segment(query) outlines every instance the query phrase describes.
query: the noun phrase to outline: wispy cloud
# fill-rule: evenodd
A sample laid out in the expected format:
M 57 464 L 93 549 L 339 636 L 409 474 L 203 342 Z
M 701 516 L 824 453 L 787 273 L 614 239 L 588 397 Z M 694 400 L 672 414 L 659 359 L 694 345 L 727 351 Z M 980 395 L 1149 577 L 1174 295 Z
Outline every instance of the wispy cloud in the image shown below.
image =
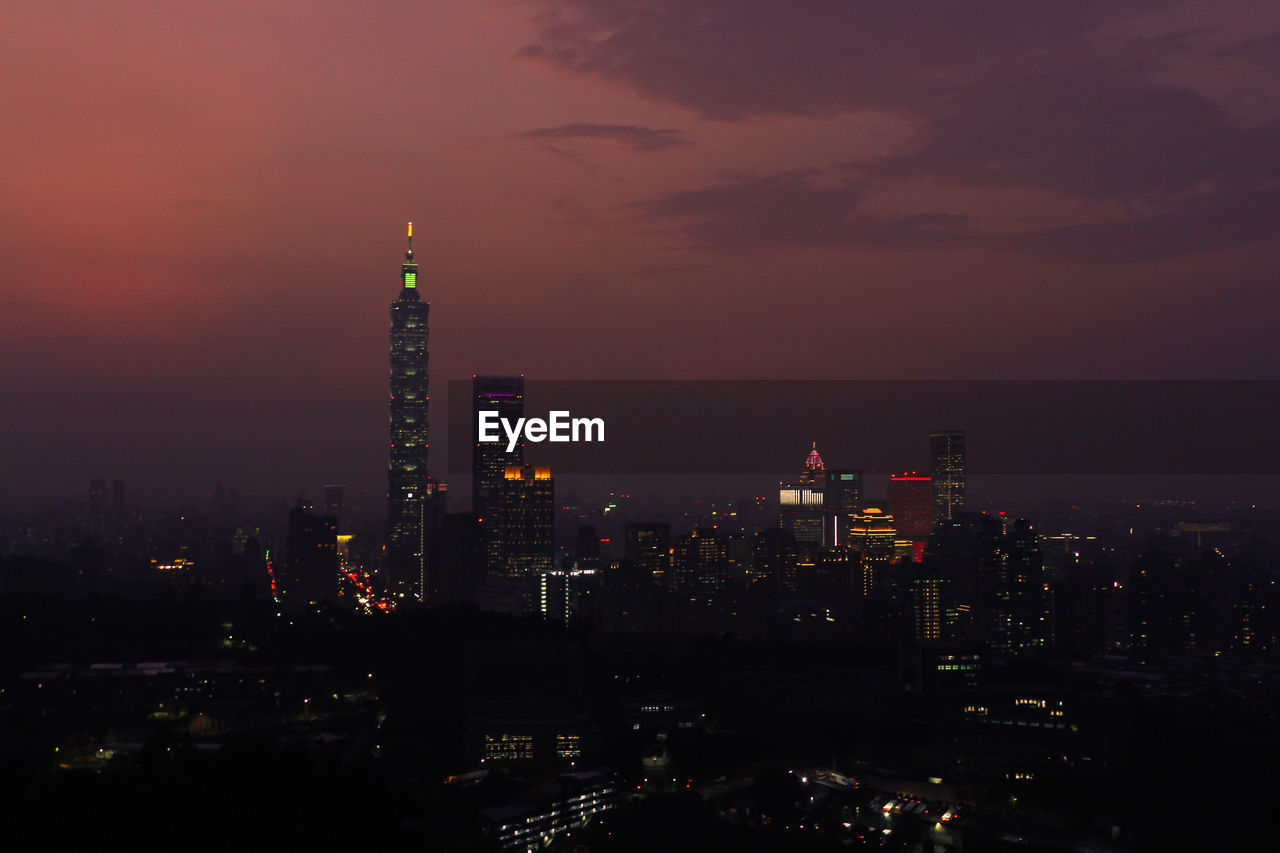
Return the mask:
M 605 140 L 615 142 L 638 152 L 652 152 L 691 144 L 681 131 L 670 129 L 659 129 L 630 125 L 617 125 L 582 123 L 573 123 L 555 127 L 531 129 L 517 134 L 520 138 L 534 140 L 552 145 L 587 140 Z
M 1163 33 L 1144 25 L 1172 0 L 1085 0 L 1028 4 L 1021 0 L 992 0 L 977 7 L 912 0 L 815 0 L 800 4 L 776 0 L 746 4 L 729 0 L 549 0 L 537 34 L 521 56 L 578 75 L 599 77 L 722 122 L 861 113 L 892 114 L 918 131 L 892 156 L 830 165 L 832 174 L 856 174 L 858 182 L 834 182 L 795 171 L 776 174 L 669 193 L 639 205 L 642 217 L 666 220 L 692 240 L 711 246 L 938 242 L 984 242 L 1104 263 L 1200 252 L 1280 237 L 1280 221 L 1271 195 L 1280 184 L 1280 95 L 1273 75 L 1277 34 L 1257 34 L 1230 46 L 1218 26 L 1181 26 Z M 864 186 L 886 194 L 906 182 L 971 189 L 1048 191 L 1077 210 L 1040 233 L 999 235 L 973 221 L 961 235 L 923 200 L 918 217 L 881 218 L 861 209 Z M 1273 106 L 1244 120 L 1235 108 L 1241 102 Z

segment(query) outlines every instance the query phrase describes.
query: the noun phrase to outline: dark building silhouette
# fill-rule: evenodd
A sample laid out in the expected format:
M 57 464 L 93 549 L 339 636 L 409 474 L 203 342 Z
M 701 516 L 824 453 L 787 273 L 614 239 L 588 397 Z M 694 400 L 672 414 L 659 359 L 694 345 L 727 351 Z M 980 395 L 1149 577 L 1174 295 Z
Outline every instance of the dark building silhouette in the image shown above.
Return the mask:
M 964 509 L 966 496 L 966 457 L 965 434 L 963 430 L 933 431 L 929 437 L 934 510 L 935 522 L 952 518 L 956 512 Z
M 285 579 L 286 594 L 297 603 L 322 601 L 336 598 L 338 584 L 337 521 L 333 516 L 315 514 L 301 504 L 290 511 L 286 559 L 287 575 Z
M 662 587 L 669 586 L 671 543 L 670 525 L 665 523 L 654 523 L 650 524 L 636 523 L 627 525 L 625 532 L 625 558 L 633 565 L 635 574 L 650 584 Z
M 700 592 L 711 592 L 721 589 L 724 583 L 725 544 L 714 529 L 706 527 L 698 527 L 683 536 L 677 537 L 673 543 L 672 558 L 673 588 L 679 590 L 683 597 Z
M 341 485 L 324 485 L 325 507 L 326 514 L 340 518 L 344 510 L 344 487 Z
M 597 569 L 601 567 L 602 559 L 599 536 L 595 526 L 588 524 L 579 526 L 575 537 L 574 556 L 577 566 L 583 569 Z
M 785 591 L 794 595 L 798 590 L 798 573 L 799 551 L 795 537 L 787 531 L 780 528 L 770 528 L 754 534 L 752 569 L 750 579 L 751 585 L 776 596 Z
M 1115 588 L 1110 572 L 1093 565 L 1074 567 L 1067 575 L 1050 582 L 1049 601 L 1052 618 L 1051 646 L 1057 651 L 1077 657 L 1087 657 L 1106 650 L 1108 635 L 1108 601 L 1119 591 Z
M 438 533 L 432 536 L 429 543 L 428 580 L 426 602 L 430 604 L 475 602 L 476 590 L 484 584 L 486 569 L 485 541 L 479 522 L 471 512 L 444 514 Z
M 410 222 L 406 259 L 401 271 L 401 292 L 390 308 L 390 363 L 387 568 L 391 581 L 399 586 L 420 582 L 424 572 L 425 523 L 431 513 L 426 501 L 436 499 L 428 473 L 428 326 L 429 304 L 420 298 L 417 283 L 417 266 L 412 248 L 412 226 Z
M 985 514 L 959 512 L 939 526 L 931 539 L 926 562 L 931 571 L 937 571 L 951 583 L 944 634 L 952 633 L 956 638 L 989 644 L 993 649 L 1008 655 L 1023 655 L 1048 646 L 1052 636 L 1052 616 L 1039 538 L 1029 520 L 1018 519 L 1007 534 L 1001 521 Z
M 106 482 L 102 479 L 95 478 L 90 481 L 88 519 L 89 532 L 100 541 L 104 533 L 106 518 Z

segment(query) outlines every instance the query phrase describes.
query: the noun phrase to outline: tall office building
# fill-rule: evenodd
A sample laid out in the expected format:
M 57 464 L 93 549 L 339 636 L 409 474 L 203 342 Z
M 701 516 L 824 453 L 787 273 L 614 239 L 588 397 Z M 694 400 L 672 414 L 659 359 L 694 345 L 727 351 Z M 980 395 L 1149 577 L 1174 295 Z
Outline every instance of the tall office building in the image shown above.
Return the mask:
M 934 518 L 932 481 L 930 477 L 911 472 L 891 476 L 888 487 L 889 511 L 894 518 L 898 539 L 909 552 L 913 562 L 921 563 L 925 546 L 933 528 Z
M 799 551 L 795 537 L 781 528 L 770 528 L 755 533 L 753 537 L 752 569 L 749 578 L 750 584 L 773 593 L 783 592 L 794 594 L 798 586 L 798 575 Z
M 339 561 L 337 549 L 337 519 L 330 515 L 318 515 L 300 503 L 290 512 L 287 543 L 286 574 L 285 581 L 288 595 L 297 603 L 322 601 L 336 598 L 339 581 Z
M 966 463 L 965 432 L 961 430 L 931 432 L 929 437 L 934 514 L 934 522 L 950 520 L 956 513 L 964 508 L 965 502 Z
M 486 566 L 489 571 L 500 570 L 500 536 L 497 527 L 507 466 L 523 466 L 524 441 L 519 442 L 508 454 L 506 436 L 495 442 L 481 442 L 479 434 L 479 416 L 482 411 L 497 411 L 501 418 L 514 422 L 523 417 L 523 395 L 524 381 L 522 376 L 477 376 L 473 377 L 473 407 L 471 425 L 473 434 L 472 463 L 472 508 L 485 536 Z
M 724 569 L 726 553 L 725 543 L 714 528 L 699 527 L 673 540 L 671 566 L 673 588 L 685 596 L 702 592 L 714 592 L 723 588 L 726 579 Z
M 658 586 L 668 586 L 670 581 L 670 560 L 671 540 L 670 525 L 666 523 L 634 523 L 626 525 L 625 534 L 625 557 L 634 567 L 636 575 L 644 580 L 646 584 Z
M 823 537 L 823 520 L 824 490 L 827 479 L 824 463 L 816 448 L 815 442 L 802 467 L 798 483 L 781 485 L 779 492 L 779 527 L 793 535 L 798 543 L 821 544 Z
M 554 482 L 549 468 L 526 465 L 511 465 L 506 468 L 501 493 L 501 507 L 498 513 L 499 563 L 497 573 L 508 578 L 521 579 L 536 579 L 544 572 L 554 568 L 553 522 L 554 518 Z
M 889 573 L 894 561 L 896 533 L 894 526 L 894 517 L 878 508 L 869 507 L 854 516 L 849 534 L 849 546 L 861 556 L 862 581 L 860 591 L 863 596 L 868 596 L 886 586 L 889 581 Z
M 425 521 L 430 515 L 428 492 L 435 492 L 428 475 L 428 324 L 429 304 L 421 299 L 417 286 L 417 266 L 412 248 L 412 226 L 410 222 L 408 230 L 408 246 L 401 272 L 401 292 L 390 308 L 390 364 L 387 569 L 392 583 L 421 583 L 424 573 Z
M 824 494 L 824 544 L 829 547 L 845 544 L 852 517 L 862 509 L 863 475 L 862 470 L 840 469 L 828 469 L 826 471 L 826 480 Z

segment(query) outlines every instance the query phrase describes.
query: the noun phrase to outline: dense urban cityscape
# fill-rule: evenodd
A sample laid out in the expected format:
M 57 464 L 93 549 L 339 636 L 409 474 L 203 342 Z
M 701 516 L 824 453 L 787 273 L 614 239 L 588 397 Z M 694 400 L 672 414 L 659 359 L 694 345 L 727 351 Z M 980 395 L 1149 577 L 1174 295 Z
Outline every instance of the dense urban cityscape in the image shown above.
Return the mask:
M 106 833 L 145 846 L 181 832 L 195 849 L 221 849 L 250 830 L 289 845 L 342 842 L 437 849 L 600 850 L 740 844 L 773 849 L 1004 850 L 1142 850 L 1175 842 L 1275 844 L 1267 758 L 1275 753 L 1278 508 L 1244 502 L 1038 500 L 1033 512 L 969 495 L 965 430 L 945 429 L 918 436 L 926 468 L 888 476 L 885 494 L 869 494 L 852 461 L 854 448 L 798 448 L 796 472 L 771 495 L 709 496 L 642 511 L 624 490 L 567 504 L 529 442 L 480 441 L 481 412 L 524 417 L 523 375 L 473 377 L 471 500 L 450 508 L 447 484 L 429 475 L 428 303 L 422 296 L 410 229 L 399 294 L 391 304 L 387 518 L 350 512 L 339 484 L 270 511 L 242 508 L 236 488 L 217 483 L 200 503 L 168 511 L 132 503 L 124 480 L 91 479 L 85 500 L 0 515 L 0 591 L 7 664 L 0 690 L 7 792 L 20 807 L 18 849 L 77 844 Z M 1232 806 L 1202 803 L 1210 789 L 1243 792 Z M 54 814 L 83 809 L 94 819 L 58 823 Z
M 952 3 L 869 0 L 387 0 L 379 2 L 6 3 L 0 36 L 5 178 L 0 188 L 0 784 L 4 851 L 398 850 L 587 853 L 720 850 L 1071 853 L 1280 850 L 1280 226 L 1280 5 L 1273 0 L 992 0 Z

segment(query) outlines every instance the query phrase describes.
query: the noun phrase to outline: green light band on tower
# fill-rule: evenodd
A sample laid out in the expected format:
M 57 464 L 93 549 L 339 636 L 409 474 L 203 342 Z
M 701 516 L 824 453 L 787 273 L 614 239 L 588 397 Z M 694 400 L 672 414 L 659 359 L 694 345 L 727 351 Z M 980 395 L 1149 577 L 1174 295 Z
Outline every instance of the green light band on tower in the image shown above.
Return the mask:
M 416 272 L 404 272 L 404 288 L 416 288 Z

